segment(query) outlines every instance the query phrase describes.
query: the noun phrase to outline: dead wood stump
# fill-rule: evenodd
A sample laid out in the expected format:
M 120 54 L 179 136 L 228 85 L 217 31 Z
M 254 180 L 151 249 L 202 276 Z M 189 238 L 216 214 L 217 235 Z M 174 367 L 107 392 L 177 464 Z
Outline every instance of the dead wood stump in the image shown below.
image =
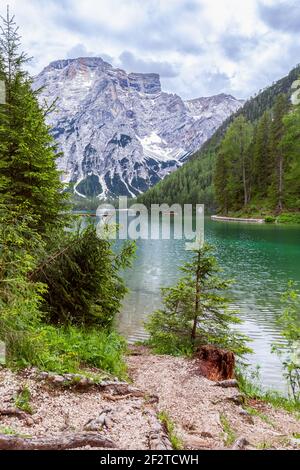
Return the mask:
M 199 370 L 200 374 L 212 381 L 221 381 L 233 379 L 234 377 L 235 358 L 233 353 L 227 350 L 218 348 L 214 346 L 209 345 L 205 345 L 198 348 L 196 355 Z

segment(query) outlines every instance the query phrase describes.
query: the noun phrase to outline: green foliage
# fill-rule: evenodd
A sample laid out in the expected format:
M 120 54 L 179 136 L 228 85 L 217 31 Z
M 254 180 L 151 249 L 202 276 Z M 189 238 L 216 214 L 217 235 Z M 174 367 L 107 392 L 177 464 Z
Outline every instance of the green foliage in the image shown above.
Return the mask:
M 221 143 L 215 170 L 215 190 L 218 201 L 223 211 L 227 214 L 229 209 L 237 209 L 248 204 L 250 197 L 250 147 L 252 136 L 252 125 L 242 116 L 238 116 L 229 127 Z
M 253 136 L 248 143 L 248 150 L 241 159 L 241 152 L 244 147 L 242 143 L 242 138 L 245 134 L 249 138 L 250 134 L 246 132 L 247 122 L 240 116 L 233 121 L 220 144 L 214 175 L 215 192 L 220 212 L 227 214 L 234 215 L 241 213 L 245 216 L 250 216 L 254 214 L 262 215 L 267 211 L 279 215 L 285 206 L 293 210 L 300 210 L 299 197 L 300 191 L 298 173 L 300 166 L 298 155 L 299 146 L 297 130 L 300 123 L 300 113 L 298 109 L 288 113 L 288 104 L 286 95 L 278 95 L 274 106 L 270 112 L 265 112 L 255 126 Z M 275 220 L 266 218 L 266 222 L 272 222 Z
M 27 277 L 28 272 L 36 267 L 37 261 L 36 257 L 43 245 L 39 235 L 34 230 L 29 228 L 28 224 L 32 225 L 33 218 L 27 215 L 23 215 L 23 209 L 7 212 L 1 208 L 0 210 L 0 333 L 0 339 L 5 342 L 8 364 L 13 359 L 16 348 L 20 351 L 24 348 L 29 350 L 32 357 L 36 353 L 35 346 L 32 342 L 32 335 L 41 320 L 40 305 L 44 288 L 43 284 L 30 282 Z
M 59 240 L 59 247 L 54 246 L 54 251 L 47 254 L 46 259 L 42 260 L 37 268 L 30 276 L 33 281 L 43 283 L 48 287 L 44 295 L 43 309 L 45 313 L 45 319 L 53 323 L 58 324 L 97 325 L 106 328 L 111 325 L 116 314 L 119 310 L 122 300 L 126 292 L 126 288 L 119 271 L 129 266 L 134 250 L 134 244 L 125 244 L 118 255 L 113 252 L 110 241 L 97 238 L 96 228 L 92 222 L 84 229 L 80 227 L 72 232 L 67 232 L 63 240 Z
M 165 428 L 167 434 L 171 443 L 173 450 L 182 450 L 183 448 L 183 443 L 181 439 L 177 434 L 174 422 L 172 421 L 167 412 L 163 411 L 158 412 L 158 417 L 161 422 Z
M 9 426 L 0 426 L 0 434 L 7 435 L 18 435 L 18 434 L 14 429 Z
M 284 155 L 286 163 L 285 165 L 286 169 L 284 177 L 284 190 L 285 206 L 290 209 L 299 211 L 300 205 L 300 165 L 299 161 L 300 149 L 300 104 L 292 108 L 289 113 L 284 116 L 283 120 L 284 132 L 281 144 L 282 151 Z
M 181 269 L 184 273 L 184 277 L 179 280 L 175 286 L 162 289 L 163 307 L 152 314 L 146 324 L 146 328 L 150 334 L 149 344 L 159 353 L 179 355 L 184 354 L 190 354 L 201 344 L 212 344 L 229 349 L 240 355 L 250 351 L 245 344 L 246 338 L 230 328 L 231 324 L 241 323 L 236 314 L 228 309 L 228 299 L 219 294 L 230 286 L 230 282 L 218 277 L 219 268 L 215 258 L 211 255 L 212 247 L 206 245 L 194 251 L 191 261 L 185 264 Z
M 110 326 L 126 290 L 118 272 L 128 266 L 133 247 L 125 245 L 119 254 L 115 254 L 108 240 L 98 240 L 94 227 L 89 226 L 83 230 L 70 230 L 70 218 L 66 212 L 68 195 L 60 181 L 60 175 L 56 168 L 56 159 L 59 155 L 45 123 L 45 116 L 54 108 L 41 109 L 38 104 L 38 92 L 32 92 L 32 82 L 23 68 L 26 56 L 18 52 L 19 38 L 14 21 L 8 14 L 0 31 L 0 79 L 6 82 L 6 103 L 0 106 L 0 339 L 6 344 L 7 362 L 8 366 L 21 368 L 33 365 L 45 370 L 61 372 L 76 371 L 88 366 L 100 368 L 115 375 L 124 376 L 125 366 L 122 358 L 125 348 L 124 341 L 115 333 L 99 328 Z M 28 408 L 28 397 L 25 390 L 17 398 L 18 407 Z M 87 327 L 97 323 L 97 330 Z M 48 325 L 49 320 L 60 326 Z
M 272 127 L 271 113 L 266 111 L 259 120 L 256 125 L 254 134 L 252 152 L 251 173 L 252 171 L 251 180 L 252 190 L 261 198 L 265 198 L 268 193 L 267 189 L 271 182 L 271 177 L 273 164 L 272 157 L 271 134 L 271 125 Z
M 31 438 L 32 436 L 28 434 L 18 432 L 11 427 L 9 426 L 0 426 L 0 434 L 22 438 Z
M 166 203 L 170 205 L 177 203 L 181 204 L 188 203 L 196 204 L 204 203 L 209 208 L 213 207 L 214 201 L 212 182 L 213 158 L 213 154 L 208 154 L 205 158 L 199 159 L 195 158 L 190 160 L 178 170 L 169 175 L 162 181 L 137 198 L 137 202 L 142 203 L 149 207 L 152 204 L 157 204 Z
M 247 405 L 243 408 L 252 416 L 256 416 L 260 418 L 261 420 L 274 427 L 274 424 L 272 420 L 266 415 L 260 411 L 255 408 L 251 407 L 253 406 L 247 406 Z
M 257 124 L 256 131 L 257 135 L 249 148 L 251 161 L 250 194 L 251 205 L 257 200 L 258 213 L 266 209 L 271 212 L 278 203 L 278 198 L 275 191 L 276 181 L 272 180 L 272 188 L 267 199 L 263 196 L 265 192 L 264 181 L 267 187 L 271 186 L 270 177 L 270 166 L 274 168 L 275 164 L 271 154 L 271 136 L 266 137 L 266 129 L 271 127 L 271 120 L 270 110 L 275 104 L 278 95 L 285 94 L 289 97 L 292 93 L 291 86 L 300 74 L 300 64 L 285 77 L 274 83 L 264 90 L 260 90 L 258 94 L 246 101 L 242 108 L 224 122 L 198 152 L 191 156 L 185 164 L 138 198 L 138 201 L 149 206 L 153 203 L 201 203 L 205 204 L 206 210 L 215 211 L 219 206 L 219 210 L 224 212 L 224 201 L 215 197 L 216 190 L 213 181 L 219 180 L 220 194 L 225 188 L 225 181 L 223 173 L 227 168 L 219 168 L 216 175 L 214 171 L 217 163 L 217 156 L 220 150 L 220 144 L 228 128 L 236 117 L 242 116 L 253 125 Z M 294 171 L 290 170 L 284 175 L 285 181 L 284 185 L 285 189 L 285 207 L 295 210 L 299 210 L 300 206 L 298 187 L 300 179 Z M 290 186 L 287 181 L 292 178 L 295 173 L 295 184 Z M 295 164 L 299 170 L 297 155 L 295 151 Z M 294 144 L 296 149 L 300 139 L 295 139 Z M 299 126 L 294 125 L 295 133 L 299 132 Z M 293 195 L 289 196 L 289 188 L 292 189 Z M 267 173 L 263 173 L 266 167 L 269 167 Z M 268 198 L 272 200 L 271 208 Z M 257 123 L 262 118 L 264 122 Z M 256 148 L 253 147 L 256 141 Z M 222 189 L 222 180 L 224 184 Z
M 8 362 L 9 366 L 15 368 L 22 368 L 30 366 L 36 366 L 42 370 L 60 373 L 65 373 L 70 372 L 74 373 L 81 372 L 84 367 L 94 367 L 124 379 L 126 373 L 126 367 L 123 357 L 126 350 L 126 344 L 125 340 L 114 332 L 108 332 L 104 330 L 99 330 L 91 328 L 81 328 L 73 326 L 65 327 L 56 327 L 42 324 L 31 331 L 26 344 L 17 341 Z
M 38 92 L 32 92 L 32 82 L 22 68 L 27 56 L 18 53 L 20 41 L 14 19 L 10 17 L 8 12 L 7 18 L 2 18 L 3 26 L 0 32 L 0 79 L 5 80 L 6 90 L 6 103 L 0 106 L 0 152 L 1 160 L 0 197 L 7 205 L 11 204 L 26 205 L 27 211 L 36 216 L 32 221 L 40 233 L 45 233 L 51 224 L 63 226 L 66 221 L 66 216 L 63 212 L 66 208 L 66 200 L 67 196 L 63 189 L 56 166 L 57 153 L 53 140 L 45 123 L 45 115 L 53 109 L 41 109 L 37 100 Z
M 84 198 L 74 194 L 72 197 L 71 201 L 72 205 L 72 209 L 75 211 L 81 211 L 96 212 L 96 211 L 99 206 L 101 202 L 97 197 L 88 198 Z
M 232 445 L 235 441 L 237 437 L 236 433 L 235 432 L 231 426 L 230 422 L 227 417 L 224 413 L 221 413 L 220 416 L 220 421 L 223 429 L 224 435 L 224 442 L 226 446 L 228 446 Z
M 31 398 L 31 395 L 30 390 L 26 384 L 17 394 L 14 400 L 14 403 L 17 408 L 27 413 L 32 414 L 33 412 L 30 402 Z
M 275 223 L 276 221 L 276 217 L 271 215 L 267 216 L 264 219 L 265 223 Z
M 287 224 L 300 224 L 300 213 L 283 213 L 278 216 L 277 221 L 278 223 Z
M 284 396 L 278 392 L 273 390 L 266 391 L 262 388 L 260 380 L 259 368 L 251 372 L 247 372 L 243 371 L 238 367 L 236 370 L 236 379 L 237 377 L 240 392 L 244 394 L 247 398 L 256 399 L 270 404 L 276 408 L 283 409 L 289 412 L 295 413 L 296 417 L 300 418 L 300 405 L 299 401 L 295 401 L 294 398 L 288 398 Z
M 41 331 L 41 336 L 48 349 L 48 354 L 41 354 L 39 366 L 44 370 L 60 372 L 78 372 L 82 366 L 86 366 L 95 367 L 124 379 L 126 372 L 126 366 L 123 359 L 123 356 L 126 350 L 126 341 L 115 332 L 108 332 L 104 330 L 78 328 L 73 326 L 62 328 L 55 328 L 51 326 L 46 326 Z
M 294 289 L 294 284 L 290 281 L 288 291 L 283 295 L 283 300 L 285 307 L 283 312 L 279 318 L 278 323 L 281 328 L 281 334 L 285 340 L 285 342 L 281 344 L 275 344 L 274 349 L 282 358 L 283 365 L 285 370 L 285 374 L 290 386 L 290 392 L 294 400 L 300 404 L 300 314 L 300 294 Z

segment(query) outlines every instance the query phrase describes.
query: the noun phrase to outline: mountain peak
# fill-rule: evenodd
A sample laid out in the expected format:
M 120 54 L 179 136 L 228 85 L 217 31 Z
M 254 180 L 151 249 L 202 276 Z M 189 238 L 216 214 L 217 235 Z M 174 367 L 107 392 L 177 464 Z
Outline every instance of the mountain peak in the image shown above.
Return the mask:
M 130 73 L 128 76 L 129 86 L 137 91 L 147 93 L 149 94 L 161 92 L 161 87 L 160 78 L 159 74 L 153 73 Z
M 241 106 L 238 100 L 220 95 L 216 97 L 202 98 L 185 102 L 178 95 L 162 92 L 158 73 L 129 73 L 119 68 L 114 67 L 99 57 L 82 57 L 75 59 L 69 59 L 54 61 L 39 74 L 34 83 L 34 88 L 42 88 L 41 102 L 49 100 L 50 104 L 57 98 L 56 111 L 47 118 L 62 154 L 58 159 L 58 167 L 61 171 L 65 182 L 74 184 L 74 191 L 85 196 L 97 195 L 102 197 L 124 195 L 135 196 L 144 191 L 181 165 L 188 155 L 199 149 L 221 123 Z

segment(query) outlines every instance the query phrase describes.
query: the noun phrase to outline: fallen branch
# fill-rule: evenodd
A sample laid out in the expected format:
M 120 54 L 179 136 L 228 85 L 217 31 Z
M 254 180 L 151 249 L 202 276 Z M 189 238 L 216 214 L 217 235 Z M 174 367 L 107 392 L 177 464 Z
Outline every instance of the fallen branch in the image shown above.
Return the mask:
M 235 379 L 228 379 L 230 380 L 225 380 L 216 382 L 214 385 L 215 386 L 219 386 L 223 388 L 238 387 L 238 381 Z
M 112 393 L 110 394 L 120 396 L 124 396 L 128 397 L 129 395 L 133 397 L 143 397 L 145 394 L 145 392 L 125 382 L 103 382 L 98 384 L 99 389 L 104 389 Z
M 102 396 L 103 399 L 111 401 L 116 401 L 123 400 L 134 397 L 135 396 L 130 393 L 123 395 L 116 395 L 105 393 Z
M 23 411 L 18 409 L 19 408 L 6 408 L 4 409 L 0 409 L 0 416 L 6 416 L 15 417 L 21 420 L 24 420 L 27 426 L 32 426 L 33 424 L 33 420 L 28 414 Z
M 19 408 L 6 408 L 4 409 L 0 409 L 0 416 L 11 416 L 16 417 L 22 420 L 24 419 L 25 421 L 28 417 L 27 415 L 24 411 L 17 409 Z
M 64 434 L 58 436 L 44 437 L 39 438 L 35 437 L 29 438 L 24 438 L 16 436 L 0 434 L 0 450 L 64 450 L 78 448 L 87 446 L 103 448 L 117 448 L 117 445 L 110 439 L 98 433 L 80 432 L 82 433 Z

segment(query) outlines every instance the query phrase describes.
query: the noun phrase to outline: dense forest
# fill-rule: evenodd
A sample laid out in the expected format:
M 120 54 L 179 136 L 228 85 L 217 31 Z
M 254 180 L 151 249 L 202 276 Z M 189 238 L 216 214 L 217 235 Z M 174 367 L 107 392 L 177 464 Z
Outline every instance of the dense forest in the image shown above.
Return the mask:
M 236 212 L 240 210 L 250 213 L 277 211 L 283 209 L 290 210 L 298 210 L 300 205 L 298 200 L 299 190 L 296 177 L 298 171 L 296 141 L 297 130 L 294 122 L 298 112 L 296 108 L 290 111 L 290 97 L 293 92 L 291 86 L 300 74 L 299 64 L 288 75 L 248 100 L 240 110 L 224 122 L 222 125 L 197 153 L 193 155 L 187 163 L 142 195 L 138 197 L 138 201 L 147 205 L 154 203 L 204 203 L 209 211 L 229 211 Z M 241 156 L 233 155 L 234 148 L 230 148 L 230 134 L 235 132 L 242 123 L 245 133 L 243 137 L 246 154 Z M 244 193 L 243 174 L 234 175 L 240 163 L 245 157 L 246 196 Z M 227 207 L 225 203 L 226 193 L 232 184 L 239 187 L 232 188 L 231 196 L 235 199 Z M 225 181 L 222 188 L 222 171 L 225 171 L 226 165 L 228 172 L 233 171 L 231 179 L 237 181 Z M 282 163 L 280 180 L 283 187 L 280 191 L 277 175 Z M 227 155 L 220 155 L 227 145 Z M 285 187 L 285 195 L 278 196 L 278 192 L 283 192 Z M 265 138 L 268 142 L 264 148 Z
M 222 214 L 234 213 L 238 211 L 247 211 L 251 213 L 263 213 L 267 210 L 280 215 L 284 209 L 299 211 L 300 205 L 300 186 L 299 182 L 300 168 L 299 150 L 300 134 L 300 107 L 291 105 L 285 94 L 279 94 L 272 109 L 264 113 L 254 126 L 241 115 L 235 119 L 228 129 L 219 147 L 214 174 L 214 184 L 217 203 Z

